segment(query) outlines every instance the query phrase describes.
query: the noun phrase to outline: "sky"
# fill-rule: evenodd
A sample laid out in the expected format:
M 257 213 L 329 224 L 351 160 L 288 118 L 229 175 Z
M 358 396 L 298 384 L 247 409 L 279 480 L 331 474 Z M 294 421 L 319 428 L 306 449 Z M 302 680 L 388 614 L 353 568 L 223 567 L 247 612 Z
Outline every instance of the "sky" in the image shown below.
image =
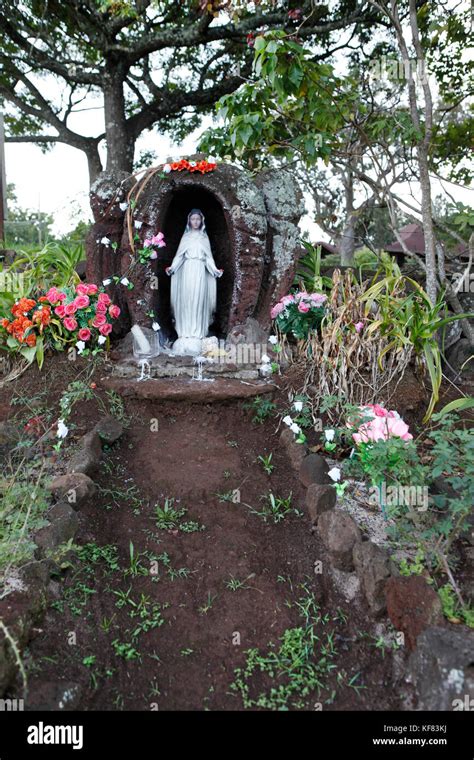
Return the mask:
M 75 227 L 78 221 L 91 219 L 88 196 L 89 182 L 86 157 L 81 151 L 60 143 L 46 153 L 33 144 L 5 143 L 6 178 L 8 183 L 14 183 L 19 206 L 51 213 L 54 217 L 53 232 L 58 235 L 66 233 Z M 198 137 L 202 127 L 186 138 L 180 146 L 173 145 L 167 136 L 148 132 L 139 138 L 136 148 L 136 157 L 143 150 L 153 150 L 157 155 L 157 163 L 164 161 L 170 156 L 187 156 L 195 151 Z M 69 124 L 72 129 L 85 135 L 101 134 L 105 126 L 100 98 L 96 96 L 81 104 L 81 111 L 71 115 Z M 312 220 L 311 213 L 301 219 L 300 228 L 313 240 L 329 239 Z M 455 199 L 474 206 L 473 191 L 446 184 L 449 191 Z M 58 95 L 57 82 L 51 77 L 43 77 L 39 85 L 43 93 L 57 102 Z M 419 188 L 403 186 L 396 190 L 408 200 L 411 193 L 419 197 Z M 433 196 L 441 192 L 440 182 L 433 180 Z M 308 200 L 307 209 L 311 212 L 311 204 Z M 210 124 L 209 116 L 204 124 Z

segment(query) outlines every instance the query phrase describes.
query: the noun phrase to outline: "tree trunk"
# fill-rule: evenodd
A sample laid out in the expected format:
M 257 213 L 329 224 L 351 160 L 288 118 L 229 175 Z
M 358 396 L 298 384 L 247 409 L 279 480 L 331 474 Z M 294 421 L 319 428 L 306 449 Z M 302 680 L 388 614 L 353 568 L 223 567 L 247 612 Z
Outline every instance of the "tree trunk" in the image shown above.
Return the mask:
M 107 158 L 106 171 L 113 171 L 121 170 L 132 173 L 133 164 L 135 140 L 128 135 L 126 120 L 124 92 L 123 85 L 125 75 L 118 62 L 112 59 L 107 61 L 105 69 L 103 90 L 104 96 L 104 107 L 105 129 L 107 148 Z
M 354 262 L 355 244 L 355 234 L 356 216 L 354 212 L 350 212 L 346 219 L 340 242 L 341 266 L 352 266 Z
M 418 164 L 420 172 L 421 202 L 422 220 L 425 243 L 426 285 L 426 291 L 432 303 L 436 303 L 437 293 L 437 268 L 436 245 L 432 212 L 431 187 L 429 172 L 427 152 L 424 145 L 418 143 Z
M 101 162 L 97 146 L 85 152 L 88 160 L 89 177 L 89 181 L 90 187 L 94 181 L 103 170 L 102 162 Z
M 352 266 L 354 262 L 355 244 L 355 229 L 356 217 L 354 211 L 354 196 L 353 173 L 351 168 L 349 168 L 344 178 L 346 219 L 341 237 L 340 245 L 341 263 L 342 266 Z

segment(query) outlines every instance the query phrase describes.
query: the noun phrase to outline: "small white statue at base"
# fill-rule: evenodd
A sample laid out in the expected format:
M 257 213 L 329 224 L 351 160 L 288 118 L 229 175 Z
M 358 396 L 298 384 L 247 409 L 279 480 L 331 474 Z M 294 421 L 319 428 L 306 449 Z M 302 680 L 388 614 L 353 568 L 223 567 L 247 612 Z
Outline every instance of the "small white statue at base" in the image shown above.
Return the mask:
M 165 271 L 171 277 L 171 308 L 178 337 L 171 348 L 175 355 L 200 355 L 202 340 L 207 337 L 216 307 L 217 290 L 216 279 L 222 276 L 223 270 L 216 267 L 212 254 L 208 235 L 206 231 L 204 215 L 199 209 L 192 209 L 188 216 L 185 230 L 172 263 Z

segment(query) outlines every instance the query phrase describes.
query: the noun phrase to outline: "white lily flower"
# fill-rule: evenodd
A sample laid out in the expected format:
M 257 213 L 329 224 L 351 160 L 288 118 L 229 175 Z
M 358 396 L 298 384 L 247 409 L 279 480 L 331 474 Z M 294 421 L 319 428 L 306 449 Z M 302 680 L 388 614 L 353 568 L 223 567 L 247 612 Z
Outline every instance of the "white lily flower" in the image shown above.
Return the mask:
M 84 350 L 86 346 L 85 342 L 80 340 L 75 344 L 79 354 L 81 354 Z
M 290 430 L 295 434 L 298 434 L 302 431 L 301 430 L 300 426 L 296 423 L 292 423 L 290 426 Z
M 333 467 L 328 473 L 329 477 L 335 482 L 338 482 L 341 478 L 341 472 L 340 468 L 336 467 Z
M 59 419 L 58 421 L 57 432 L 57 437 L 63 439 L 68 435 L 69 429 L 65 424 L 63 419 Z
M 270 363 L 271 361 L 270 357 L 266 354 L 265 354 L 261 357 L 261 361 L 264 365 L 266 363 Z
M 102 281 L 102 283 L 105 287 L 106 286 L 110 285 L 112 283 L 112 279 L 111 278 L 107 278 Z
M 140 229 L 142 227 L 143 223 L 142 221 L 136 220 L 134 222 L 134 226 L 136 229 Z
M 100 242 L 102 245 L 109 246 L 111 242 L 109 238 L 105 236 L 101 238 Z
M 216 163 L 216 159 L 212 156 L 209 156 L 207 159 L 208 163 Z
M 159 323 L 157 323 L 156 321 L 152 323 L 152 328 L 155 332 L 161 329 Z
M 329 430 L 325 430 L 324 433 L 326 441 L 331 442 L 334 440 L 335 434 L 335 430 L 333 429 L 327 429 Z
M 301 401 L 295 401 L 293 405 L 296 412 L 301 412 L 303 408 L 303 402 Z
M 122 277 L 120 281 L 122 285 L 127 286 L 131 283 L 130 282 L 127 277 Z
M 292 417 L 288 415 L 283 418 L 282 422 L 288 426 L 291 426 L 293 423 Z
M 268 338 L 268 342 L 272 344 L 272 345 L 276 345 L 278 343 L 278 339 L 277 336 L 273 335 Z
M 106 336 L 100 335 L 98 338 L 98 343 L 99 345 L 103 345 L 106 341 L 107 340 Z
M 171 171 L 171 165 L 168 163 L 163 166 L 163 172 L 166 173 L 170 173 Z

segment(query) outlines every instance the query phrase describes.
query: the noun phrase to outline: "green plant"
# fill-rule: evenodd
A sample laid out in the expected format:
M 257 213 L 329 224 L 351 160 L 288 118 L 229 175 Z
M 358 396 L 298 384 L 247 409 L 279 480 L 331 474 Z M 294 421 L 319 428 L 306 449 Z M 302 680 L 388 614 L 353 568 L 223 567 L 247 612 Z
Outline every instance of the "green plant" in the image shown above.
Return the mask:
M 243 405 L 243 409 L 251 409 L 254 413 L 252 420 L 254 423 L 261 424 L 275 412 L 276 408 L 276 404 L 267 398 L 263 398 L 257 395 L 252 402 Z
M 272 463 L 273 453 L 271 453 L 266 456 L 262 455 L 258 455 L 258 460 L 262 465 L 265 472 L 269 475 L 271 475 L 274 469 L 274 464 Z
M 369 334 L 376 332 L 381 334 L 387 340 L 387 344 L 380 353 L 378 360 L 381 367 L 385 355 L 389 352 L 412 348 L 419 363 L 427 369 L 431 384 L 431 397 L 423 421 L 426 422 L 431 416 L 438 399 L 442 376 L 442 354 L 437 338 L 438 332 L 451 323 L 460 319 L 473 317 L 473 314 L 458 314 L 446 317 L 447 308 L 443 291 L 439 293 L 436 303 L 433 304 L 423 287 L 413 279 L 402 274 L 395 262 L 388 264 L 385 260 L 382 267 L 375 273 L 371 286 L 363 293 L 362 300 L 366 305 L 366 318 L 371 312 L 376 311 L 376 317 L 366 329 Z
M 286 517 L 285 516 L 293 511 L 297 512 L 292 505 L 292 492 L 285 498 L 275 496 L 271 491 L 260 498 L 264 501 L 264 506 L 259 510 L 250 507 L 250 511 L 254 514 L 262 518 L 266 522 L 270 519 L 275 525 Z
M 461 606 L 454 590 L 452 586 L 448 583 L 438 589 L 438 594 L 440 598 L 444 616 L 451 622 L 456 623 L 463 622 L 470 627 L 474 629 L 474 608 L 470 606 Z
M 212 596 L 210 591 L 208 593 L 207 598 L 205 603 L 198 608 L 199 613 L 202 614 L 207 614 L 212 607 L 214 601 L 217 597 L 217 595 Z
M 170 530 L 177 528 L 179 520 L 185 515 L 187 510 L 184 508 L 177 509 L 174 507 L 175 499 L 166 497 L 163 506 L 156 505 L 155 510 L 156 524 L 159 529 Z
M 303 287 L 308 292 L 322 292 L 326 289 L 330 290 L 332 285 L 331 277 L 321 276 L 321 246 L 314 246 L 308 241 L 300 238 L 300 242 L 303 246 L 305 250 L 305 254 L 299 260 L 294 282 L 294 285 L 299 288 Z
M 267 651 L 263 653 L 258 649 L 250 649 L 245 652 L 246 658 L 245 666 L 235 669 L 233 682 L 230 688 L 240 695 L 244 708 L 262 708 L 272 710 L 287 710 L 291 708 L 303 708 L 314 691 L 319 696 L 326 687 L 324 681 L 335 667 L 333 660 L 336 654 L 333 638 L 335 632 L 323 630 L 326 623 L 321 616 L 319 608 L 312 593 L 298 600 L 297 606 L 304 623 L 300 626 L 285 630 L 276 646 L 270 643 Z
M 112 642 L 112 646 L 116 655 L 122 658 L 127 661 L 135 659 L 141 659 L 141 656 L 139 652 L 131 643 L 127 642 L 120 642 L 117 638 Z

